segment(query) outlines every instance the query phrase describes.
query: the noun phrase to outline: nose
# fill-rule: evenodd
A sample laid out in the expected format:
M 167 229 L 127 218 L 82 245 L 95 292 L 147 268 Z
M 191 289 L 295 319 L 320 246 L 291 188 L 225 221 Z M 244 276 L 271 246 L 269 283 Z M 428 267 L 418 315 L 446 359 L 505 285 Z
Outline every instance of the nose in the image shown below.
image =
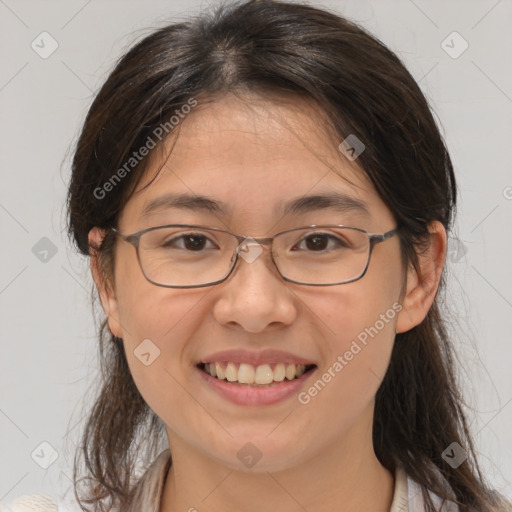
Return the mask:
M 287 282 L 283 280 L 271 259 L 270 248 L 257 244 L 259 248 L 254 245 L 249 249 L 242 247 L 239 253 L 239 258 L 233 271 L 226 281 L 218 285 L 218 297 L 213 309 L 214 316 L 219 323 L 226 326 L 238 327 L 248 332 L 255 333 L 262 332 L 269 329 L 277 329 L 293 323 L 297 315 L 297 299 L 290 289 Z

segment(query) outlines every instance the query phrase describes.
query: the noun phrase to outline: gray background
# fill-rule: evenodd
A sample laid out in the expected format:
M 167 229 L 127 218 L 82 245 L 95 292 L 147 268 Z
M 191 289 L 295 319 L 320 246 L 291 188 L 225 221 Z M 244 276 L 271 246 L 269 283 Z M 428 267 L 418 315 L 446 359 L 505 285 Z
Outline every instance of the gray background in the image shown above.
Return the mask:
M 210 3 L 195 1 L 28 1 L 0 0 L 0 71 L 1 161 L 0 216 L 2 241 L 0 275 L 1 355 L 0 444 L 0 505 L 26 493 L 48 493 L 55 496 L 69 490 L 73 456 L 88 403 L 86 392 L 98 376 L 96 329 L 90 303 L 92 281 L 86 260 L 74 254 L 65 236 L 65 194 L 69 176 L 69 153 L 94 94 L 121 53 L 148 30 L 196 12 Z M 512 171 L 512 74 L 510 65 L 512 1 L 334 1 L 318 2 L 360 22 L 400 55 L 433 105 L 453 158 L 460 188 L 460 204 L 455 239 L 451 240 L 448 265 L 449 286 L 445 308 L 452 311 L 451 330 L 460 355 L 462 383 L 470 406 L 471 427 L 486 475 L 495 487 L 512 498 L 512 265 Z M 51 50 L 51 39 L 39 35 L 46 30 L 59 45 L 56 51 L 44 60 L 30 45 L 34 40 L 40 52 Z M 453 58 L 465 47 L 456 30 L 469 45 L 465 52 Z M 53 449 L 59 457 L 51 465 Z

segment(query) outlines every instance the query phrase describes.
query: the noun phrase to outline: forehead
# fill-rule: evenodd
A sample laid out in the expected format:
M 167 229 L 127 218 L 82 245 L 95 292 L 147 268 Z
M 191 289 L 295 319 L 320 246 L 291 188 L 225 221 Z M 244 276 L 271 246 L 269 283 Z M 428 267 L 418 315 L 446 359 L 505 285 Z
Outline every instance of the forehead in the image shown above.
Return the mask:
M 228 94 L 221 99 L 201 104 L 180 121 L 177 132 L 173 132 L 159 152 L 152 155 L 146 174 L 123 210 L 121 222 L 142 228 L 155 223 L 150 220 L 162 218 L 168 208 L 188 209 L 194 199 L 199 211 L 207 212 L 230 223 L 245 221 L 245 226 L 265 231 L 277 217 L 299 215 L 314 207 L 332 207 L 369 217 L 383 214 L 384 205 L 373 187 L 355 161 L 351 162 L 337 149 L 340 142 L 317 107 L 303 99 L 247 97 L 241 98 Z

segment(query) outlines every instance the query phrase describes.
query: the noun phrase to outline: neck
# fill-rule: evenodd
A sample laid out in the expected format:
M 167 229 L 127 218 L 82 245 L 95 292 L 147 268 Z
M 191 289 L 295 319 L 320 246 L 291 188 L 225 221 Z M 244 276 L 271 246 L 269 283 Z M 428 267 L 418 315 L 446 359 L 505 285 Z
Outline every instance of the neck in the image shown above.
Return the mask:
M 331 512 L 335 511 L 354 512 L 369 510 L 376 512 L 388 512 L 393 498 L 394 486 L 394 476 L 381 465 L 374 453 L 371 436 L 371 422 L 367 422 L 367 428 L 361 428 L 360 424 L 335 445 L 328 445 L 324 452 L 317 453 L 314 458 L 306 460 L 295 466 L 277 472 L 247 472 L 230 469 L 197 450 L 168 432 L 173 463 L 169 471 L 162 496 L 160 512 L 197 511 L 220 512 L 227 510 L 243 510 L 247 512 L 260 512 L 263 504 L 266 510 L 278 509 L 282 512 Z M 296 447 L 300 452 L 300 442 Z

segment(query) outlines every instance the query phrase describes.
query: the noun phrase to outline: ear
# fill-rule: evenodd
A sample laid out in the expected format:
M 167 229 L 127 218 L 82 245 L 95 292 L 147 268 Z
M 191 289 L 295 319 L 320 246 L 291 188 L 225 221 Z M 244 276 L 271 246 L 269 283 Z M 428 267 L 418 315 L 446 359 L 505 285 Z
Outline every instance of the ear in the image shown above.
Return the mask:
M 422 322 L 426 316 L 434 300 L 439 285 L 446 256 L 447 236 L 444 226 L 438 221 L 434 221 L 429 225 L 430 239 L 429 244 L 425 251 L 418 255 L 419 272 L 411 265 L 407 273 L 406 291 L 402 301 L 402 309 L 397 317 L 396 332 L 400 333 L 408 331 Z
M 118 306 L 115 294 L 113 283 L 114 276 L 105 276 L 100 267 L 98 246 L 99 248 L 106 233 L 105 230 L 95 227 L 90 230 L 88 235 L 91 272 L 98 291 L 103 309 L 107 317 L 108 324 L 111 332 L 117 337 L 122 338 L 122 330 L 119 321 L 118 310 Z

